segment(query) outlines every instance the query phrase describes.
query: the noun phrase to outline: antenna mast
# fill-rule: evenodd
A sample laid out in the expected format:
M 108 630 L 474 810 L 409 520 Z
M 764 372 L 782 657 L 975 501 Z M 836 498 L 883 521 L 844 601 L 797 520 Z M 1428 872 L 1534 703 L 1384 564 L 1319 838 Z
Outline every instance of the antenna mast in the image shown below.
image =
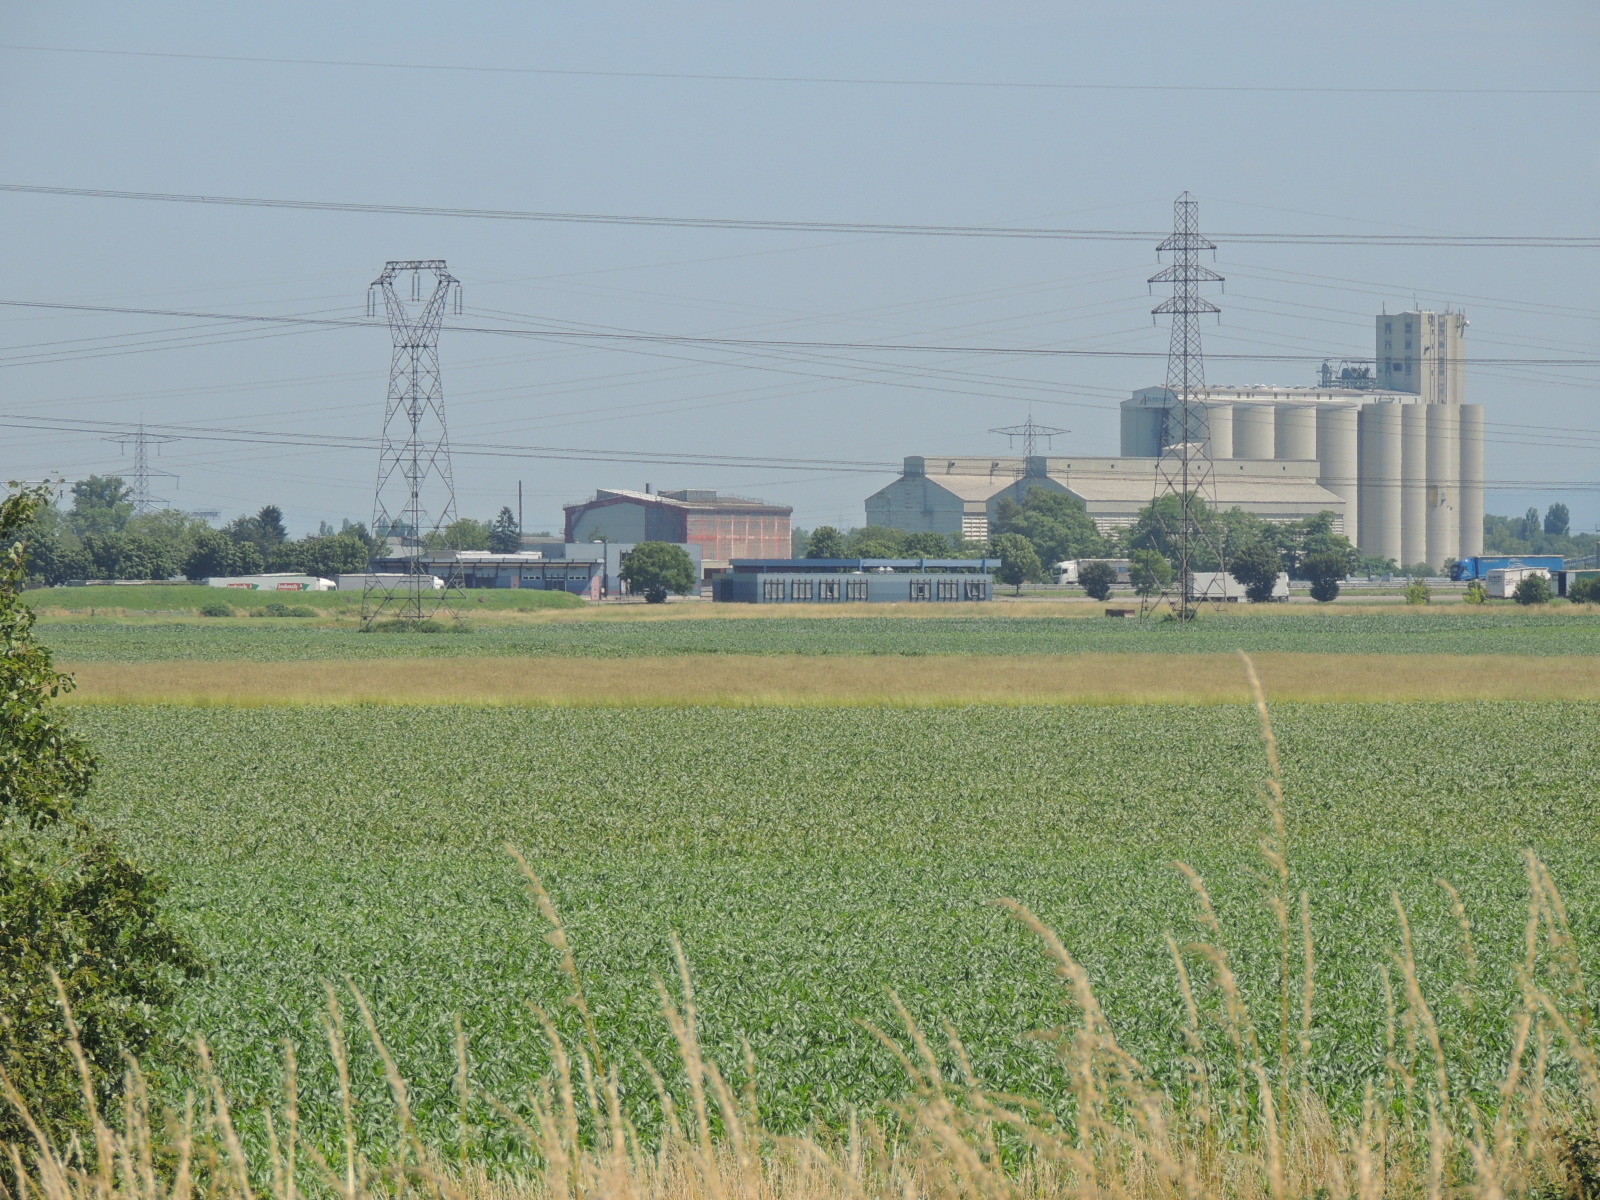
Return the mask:
M 459 569 L 444 531 L 456 520 L 456 504 L 445 416 L 438 343 L 446 304 L 454 288 L 454 311 L 460 313 L 460 282 L 447 272 L 445 260 L 390 260 L 368 290 L 368 316 L 375 316 L 380 295 L 392 338 L 391 364 L 374 502 L 372 533 L 377 542 L 376 559 L 400 559 L 404 567 L 380 580 L 375 568 L 367 577 L 362 606 L 363 627 L 369 628 L 379 616 L 420 621 L 446 608 L 458 617 Z M 434 572 L 422 557 L 429 548 L 450 554 L 451 560 L 441 568 L 446 588 L 434 588 Z M 398 276 L 410 274 L 410 302 L 403 299 L 394 284 Z M 424 275 L 432 275 L 431 287 L 424 282 Z
M 1177 548 L 1176 581 L 1179 598 L 1174 614 L 1185 623 L 1194 616 L 1191 578 L 1197 561 L 1225 572 L 1222 544 L 1214 523 L 1200 521 L 1201 512 L 1217 513 L 1207 411 L 1200 394 L 1206 388 L 1199 318 L 1205 314 L 1220 314 L 1220 308 L 1200 295 L 1200 283 L 1223 282 L 1223 277 L 1200 262 L 1201 251 L 1215 252 L 1216 246 L 1199 233 L 1198 203 L 1187 190 L 1174 203 L 1174 232 L 1157 247 L 1158 256 L 1170 252 L 1170 264 L 1150 278 L 1148 283 L 1171 283 L 1174 294 L 1151 311 L 1172 316 L 1166 387 L 1169 394 L 1163 416 L 1155 483 L 1155 516 L 1169 543 Z M 1222 591 L 1215 583 L 1203 589 L 1200 600 Z M 1162 502 L 1175 496 L 1176 504 Z

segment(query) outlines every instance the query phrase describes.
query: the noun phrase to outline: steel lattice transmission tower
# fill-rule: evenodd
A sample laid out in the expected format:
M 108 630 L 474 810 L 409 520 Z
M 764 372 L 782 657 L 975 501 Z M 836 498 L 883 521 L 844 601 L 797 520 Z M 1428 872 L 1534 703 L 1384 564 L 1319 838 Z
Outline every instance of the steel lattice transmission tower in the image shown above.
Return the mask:
M 1022 441 L 1025 459 L 1035 457 L 1039 441 L 1044 440 L 1048 448 L 1052 437 L 1068 434 L 1069 430 L 1036 424 L 1030 412 L 1026 421 L 1019 425 L 991 429 L 989 432 L 1008 437 L 1008 445 L 1014 445 L 1016 438 Z
M 170 507 L 171 503 L 167 498 L 156 496 L 152 489 L 151 479 L 169 479 L 176 481 L 178 477 L 173 473 L 150 467 L 150 448 L 159 446 L 178 440 L 175 436 L 150 434 L 141 423 L 133 432 L 110 437 L 105 440 L 118 444 L 125 450 L 131 445 L 133 452 L 133 469 L 130 474 L 134 515 L 144 515 Z
M 435 573 L 421 561 L 429 543 L 447 551 L 442 533 L 457 519 L 438 347 L 446 304 L 453 296 L 455 312 L 460 313 L 460 286 L 441 259 L 390 261 L 368 291 L 368 316 L 376 316 L 380 294 L 392 337 L 392 355 L 375 493 L 372 532 L 378 548 L 375 558 L 403 560 L 404 570 L 368 575 L 361 616 L 366 627 L 379 617 L 419 620 L 448 608 L 454 614 L 459 595 L 459 571 L 453 563 L 443 568 L 444 590 L 434 588 Z M 396 278 L 409 274 L 410 300 L 403 299 L 396 287 Z
M 1199 233 L 1198 203 L 1187 190 L 1174 203 L 1174 233 L 1157 246 L 1158 257 L 1170 253 L 1169 265 L 1148 279 L 1150 284 L 1171 283 L 1173 295 L 1151 311 L 1172 317 L 1166 385 L 1169 396 L 1163 412 L 1155 485 L 1155 515 L 1178 557 L 1175 583 L 1179 598 L 1174 612 L 1186 622 L 1193 614 L 1190 579 L 1197 561 L 1225 572 L 1223 548 L 1215 523 L 1200 521 L 1200 512 L 1217 513 L 1207 411 L 1202 399 L 1205 381 L 1199 318 L 1206 314 L 1220 314 L 1220 308 L 1200 295 L 1200 284 L 1224 281 L 1222 276 L 1201 263 L 1201 253 L 1217 247 Z M 1201 600 L 1215 588 L 1201 589 Z

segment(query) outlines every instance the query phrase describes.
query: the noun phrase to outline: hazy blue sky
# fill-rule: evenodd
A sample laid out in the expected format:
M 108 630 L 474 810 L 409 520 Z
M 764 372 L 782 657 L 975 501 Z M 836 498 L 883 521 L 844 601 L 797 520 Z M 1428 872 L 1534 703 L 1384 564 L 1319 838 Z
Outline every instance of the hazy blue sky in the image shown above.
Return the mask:
M 1211 231 L 1600 235 L 1600 7 L 1591 2 L 1189 3 L 505 3 L 28 3 L 0 2 L 0 44 L 37 47 L 608 72 L 1254 88 L 1322 87 L 1349 91 L 1079 90 L 672 79 L 271 64 L 0 48 L 0 183 L 501 209 L 827 221 L 1161 229 L 1187 188 Z M 465 323 L 846 342 L 1165 351 L 1144 280 L 1157 268 L 1151 243 L 934 238 L 534 223 L 219 207 L 0 193 L 0 299 L 233 313 L 362 316 L 366 286 L 388 258 L 443 257 L 464 284 Z M 442 343 L 452 436 L 462 443 L 896 463 L 904 454 L 1004 453 L 991 427 L 1034 418 L 1071 429 L 1056 452 L 1116 454 L 1118 399 L 1163 377 L 1159 360 L 830 351 L 760 355 L 725 347 L 534 340 L 447 330 Z M 177 318 L 0 308 L 0 414 L 372 437 L 380 421 L 389 343 L 382 329 L 266 330 Z M 1596 250 L 1234 245 L 1220 238 L 1224 317 L 1205 343 L 1213 353 L 1370 356 L 1373 313 L 1420 303 L 1464 308 L 1475 358 L 1600 359 Z M 1566 499 L 1582 528 L 1600 523 L 1600 365 L 1471 366 L 1467 398 L 1488 405 L 1491 512 Z M 893 474 L 462 456 L 455 463 L 462 512 L 487 518 L 525 486 L 528 528 L 556 527 L 561 507 L 602 487 L 714 487 L 795 505 L 797 524 L 861 524 L 863 499 Z M 375 462 L 370 452 L 191 440 L 164 449 L 178 506 L 234 513 L 277 502 L 298 533 L 327 518 L 368 518 Z M 0 478 L 116 471 L 128 461 L 98 435 L 0 429 Z M 1311 383 L 1314 363 L 1212 361 L 1215 383 Z M 1590 89 L 1589 95 L 1504 95 L 1506 89 Z

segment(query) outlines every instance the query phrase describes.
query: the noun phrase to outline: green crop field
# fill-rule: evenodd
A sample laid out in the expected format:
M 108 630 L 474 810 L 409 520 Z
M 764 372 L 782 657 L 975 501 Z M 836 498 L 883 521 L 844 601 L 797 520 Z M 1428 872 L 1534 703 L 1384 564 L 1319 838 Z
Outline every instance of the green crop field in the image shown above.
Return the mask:
M 999 1088 L 1059 1096 L 1046 1047 L 1023 1036 L 1068 1018 L 1037 941 L 989 903 L 1010 896 L 1033 906 L 1087 965 L 1118 1035 L 1166 1079 L 1179 1074 L 1181 1009 L 1163 935 L 1196 936 L 1195 907 L 1171 860 L 1187 860 L 1210 884 L 1264 1039 L 1275 1038 L 1276 952 L 1258 843 L 1270 830 L 1259 786 L 1265 770 L 1255 717 L 1247 708 L 767 709 L 140 708 L 82 710 L 74 718 L 104 758 L 91 807 L 144 859 L 170 874 L 174 911 L 196 933 L 212 969 L 183 1002 L 184 1027 L 210 1038 L 236 1106 L 272 1100 L 284 1038 L 300 1055 L 303 1117 L 320 1139 L 334 1138 L 338 1101 L 322 1032 L 323 982 L 349 978 L 370 999 L 429 1138 L 454 1139 L 453 1018 L 466 1026 L 475 1082 L 515 1105 L 549 1065 L 533 1004 L 577 1034 L 568 988 L 505 844 L 524 850 L 566 919 L 606 1050 L 633 1101 L 650 1094 L 640 1055 L 671 1076 L 675 1056 L 651 979 L 672 974 L 671 936 L 678 935 L 694 972 L 706 1040 L 735 1077 L 748 1038 L 765 1115 L 780 1129 L 842 1119 L 897 1092 L 900 1069 L 860 1022 L 893 1027 L 892 987 L 940 1042 L 945 1019 L 967 1040 L 978 1073 Z M 1521 849 L 1533 846 L 1551 865 L 1592 968 L 1600 941 L 1600 824 L 1593 801 L 1600 709 L 1590 704 L 1285 705 L 1277 714 L 1288 791 L 1292 887 L 1308 889 L 1317 947 L 1314 1085 L 1349 1109 L 1384 1063 L 1383 971 L 1400 936 L 1391 889 L 1410 909 L 1423 979 L 1452 1056 L 1481 1061 L 1480 1088 L 1498 1071 L 1526 912 Z M 1441 876 L 1459 887 L 1476 923 L 1482 992 L 1471 1011 L 1457 990 L 1465 971 Z M 356 1060 L 363 1124 L 389 1128 L 381 1069 L 368 1052 Z M 488 1109 L 475 1114 L 494 1150 L 514 1144 Z M 1490 636 L 1496 625 L 1449 623 L 1457 634 Z
M 279 619 L 145 623 L 114 620 L 44 620 L 39 626 L 40 635 L 65 662 L 195 660 L 268 661 L 397 657 L 547 656 L 622 657 L 697 654 L 997 655 L 1093 652 L 1163 653 L 1248 651 L 1371 654 L 1433 654 L 1600 655 L 1600 613 L 1564 609 L 1536 612 L 1496 608 L 1477 612 L 1404 610 L 1344 613 L 1288 609 L 1281 612 L 1209 613 L 1190 627 L 1099 619 L 1015 616 L 929 617 L 789 617 L 560 620 L 502 627 L 485 622 L 461 632 L 400 636 Z

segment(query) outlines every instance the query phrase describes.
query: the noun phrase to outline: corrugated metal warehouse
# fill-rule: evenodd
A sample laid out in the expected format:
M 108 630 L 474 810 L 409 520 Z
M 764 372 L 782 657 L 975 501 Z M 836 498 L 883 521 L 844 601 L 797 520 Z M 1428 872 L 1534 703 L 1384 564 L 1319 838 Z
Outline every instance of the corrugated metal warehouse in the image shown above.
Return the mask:
M 703 567 L 708 570 L 725 569 L 733 558 L 772 558 L 792 554 L 791 525 L 792 508 L 739 497 L 721 496 L 710 490 L 639 492 L 624 490 L 598 490 L 593 500 L 566 506 L 565 541 L 570 544 L 602 540 L 625 543 L 652 541 L 694 544 L 700 546 Z

